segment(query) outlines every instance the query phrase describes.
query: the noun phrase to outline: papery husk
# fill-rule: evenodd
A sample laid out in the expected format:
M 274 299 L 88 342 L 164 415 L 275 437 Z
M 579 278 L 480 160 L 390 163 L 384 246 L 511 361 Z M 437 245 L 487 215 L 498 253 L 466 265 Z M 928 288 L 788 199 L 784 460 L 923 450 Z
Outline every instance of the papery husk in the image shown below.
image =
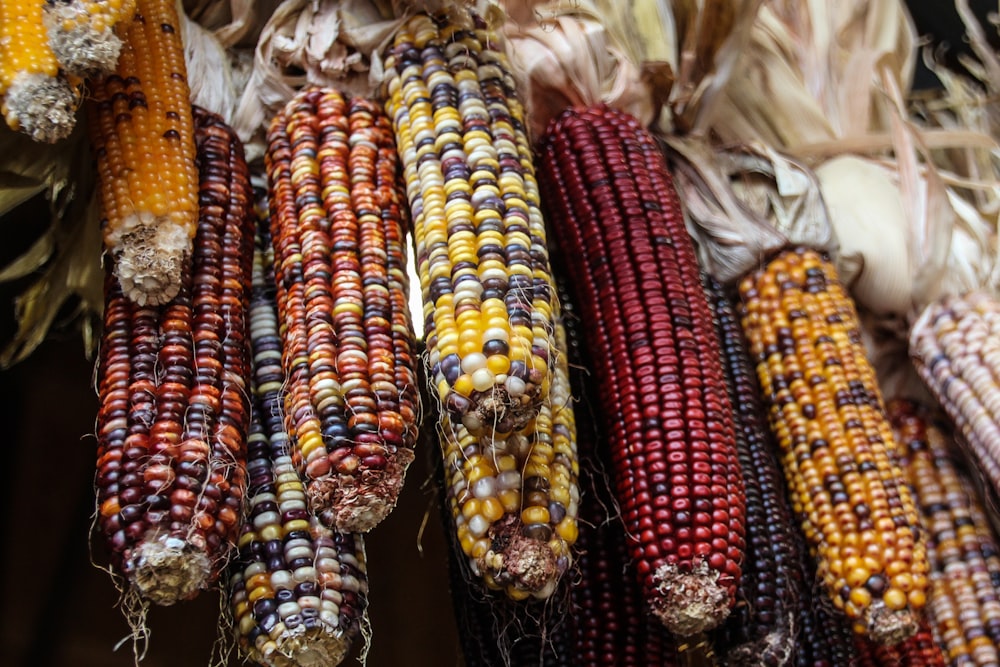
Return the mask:
M 545 5 L 537 10 L 546 14 L 544 20 L 523 22 L 508 20 L 503 27 L 507 54 L 517 81 L 519 94 L 527 106 L 530 133 L 539 138 L 551 120 L 571 106 L 589 106 L 601 103 L 628 112 L 647 125 L 653 122 L 660 110 L 654 102 L 650 77 L 646 76 L 603 24 L 600 16 L 581 6 L 561 14 Z
M 239 90 L 235 81 L 229 55 L 215 34 L 190 18 L 182 11 L 178 0 L 178 14 L 180 21 L 180 30 L 185 52 L 185 60 L 192 103 L 221 116 L 226 122 L 231 124 L 239 95 Z
M 262 27 L 282 0 L 184 0 L 183 5 L 188 16 L 215 35 L 224 48 L 239 47 L 253 49 L 259 38 Z
M 789 245 L 805 245 L 835 256 L 838 250 L 816 176 L 807 166 L 764 145 L 752 144 L 735 148 L 713 148 L 696 137 L 665 137 L 675 180 L 692 233 L 698 242 L 702 266 L 721 282 L 732 283 L 761 265 L 778 250 Z

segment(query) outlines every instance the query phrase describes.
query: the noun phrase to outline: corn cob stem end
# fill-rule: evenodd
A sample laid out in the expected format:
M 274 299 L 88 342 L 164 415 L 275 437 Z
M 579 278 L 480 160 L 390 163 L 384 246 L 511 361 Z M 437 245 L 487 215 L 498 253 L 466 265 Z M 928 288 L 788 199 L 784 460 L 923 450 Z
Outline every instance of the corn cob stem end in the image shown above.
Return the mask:
M 711 630 L 721 624 L 729 615 L 731 602 L 728 590 L 718 582 L 720 574 L 709 567 L 703 560 L 690 571 L 684 573 L 675 564 L 669 563 L 660 566 L 654 574 L 654 585 L 658 596 L 651 602 L 654 613 L 670 632 L 680 637 L 687 637 Z
M 47 143 L 54 143 L 69 136 L 75 126 L 76 114 L 80 99 L 74 87 L 64 78 L 51 76 L 41 73 L 22 72 L 15 79 L 6 92 L 3 109 L 3 113 L 9 126 L 29 136 L 32 140 Z
M 148 533 L 131 558 L 128 567 L 130 582 L 144 599 L 159 605 L 167 606 L 193 597 L 200 590 L 206 587 L 211 571 L 211 563 L 206 553 L 196 545 L 181 539 L 160 533 L 154 529 Z
M 399 448 L 388 456 L 385 468 L 378 470 L 362 470 L 360 477 L 350 474 L 335 474 L 312 481 L 309 485 L 307 492 L 311 506 L 324 524 L 339 532 L 350 533 L 365 533 L 382 521 L 394 508 L 403 484 L 406 470 L 414 458 L 414 452 L 407 448 Z
M 127 297 L 138 305 L 163 305 L 178 294 L 184 262 L 191 244 L 186 226 L 179 224 L 169 217 L 143 212 L 130 215 L 125 218 L 120 229 L 106 239 L 107 245 L 116 249 L 116 274 Z
M 516 516 L 507 515 L 490 528 L 491 549 L 478 560 L 479 569 L 487 574 L 498 586 L 514 590 L 521 594 L 525 593 L 539 599 L 544 599 L 550 596 L 555 589 L 559 573 L 555 557 L 547 542 L 525 536 L 521 531 L 523 526 Z
M 871 639 L 876 643 L 888 646 L 897 644 L 916 634 L 918 627 L 917 621 L 910 609 L 894 610 L 890 609 L 881 601 L 873 602 L 865 619 L 865 624 L 862 628 Z
M 77 2 L 65 3 L 46 3 L 44 20 L 52 50 L 60 64 L 69 73 L 83 77 L 95 76 L 115 69 L 123 41 L 115 34 L 111 21 L 107 22 L 99 29 L 94 27 L 94 22 L 89 19 L 85 5 Z M 72 26 L 69 30 L 64 26 Z
M 294 630 L 287 630 L 274 644 L 274 648 L 261 654 L 257 659 L 267 667 L 324 667 L 340 664 L 346 657 L 351 643 L 339 628 L 325 627 L 307 630 L 301 625 Z

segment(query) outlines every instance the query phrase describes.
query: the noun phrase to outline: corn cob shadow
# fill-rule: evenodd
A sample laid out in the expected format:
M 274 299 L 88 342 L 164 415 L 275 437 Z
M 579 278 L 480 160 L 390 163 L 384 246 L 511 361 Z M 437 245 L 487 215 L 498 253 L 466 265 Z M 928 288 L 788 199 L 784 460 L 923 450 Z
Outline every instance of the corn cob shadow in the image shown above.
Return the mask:
M 144 601 L 167 605 L 189 598 L 213 584 L 227 561 L 235 538 L 246 483 L 245 454 L 249 414 L 249 358 L 247 320 L 252 252 L 252 193 L 240 142 L 216 115 L 194 109 L 201 182 L 201 206 L 197 247 L 174 299 L 161 307 L 138 306 L 126 297 L 110 265 L 106 277 L 106 305 L 98 371 L 99 410 L 97 421 L 98 449 L 97 475 L 98 525 L 112 552 L 112 563 Z

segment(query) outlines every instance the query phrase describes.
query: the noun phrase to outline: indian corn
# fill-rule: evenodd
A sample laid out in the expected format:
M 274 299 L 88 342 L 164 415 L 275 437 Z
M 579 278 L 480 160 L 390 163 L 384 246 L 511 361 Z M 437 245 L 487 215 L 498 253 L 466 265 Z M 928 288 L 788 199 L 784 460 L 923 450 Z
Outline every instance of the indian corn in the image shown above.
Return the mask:
M 97 420 L 98 454 L 96 483 L 99 507 L 98 525 L 111 550 L 113 565 L 144 598 L 162 605 L 189 598 L 213 583 L 226 562 L 236 536 L 244 499 L 246 439 L 249 417 L 250 368 L 247 321 L 252 253 L 252 193 L 242 147 L 234 133 L 216 116 L 200 110 L 195 114 L 201 181 L 197 243 L 175 298 L 162 306 L 138 305 L 126 297 L 112 272 L 107 275 L 104 323 L 98 370 L 99 411 Z
M 422 292 L 430 382 L 451 422 L 475 436 L 496 434 L 502 437 L 524 428 L 539 411 L 548 394 L 554 361 L 552 338 L 555 299 L 531 151 L 525 129 L 524 116 L 500 39 L 475 18 L 470 28 L 419 13 L 407 21 L 398 32 L 384 62 L 388 74 L 386 110 L 393 122 L 413 219 L 417 266 Z
M 673 633 L 686 636 L 713 629 L 727 617 L 736 599 L 744 548 L 744 491 L 735 444 L 732 411 L 721 364 L 719 347 L 694 251 L 666 165 L 655 140 L 636 119 L 620 111 L 600 106 L 568 110 L 551 123 L 542 141 L 539 175 L 561 266 L 565 266 L 573 300 L 586 327 L 587 353 L 599 382 L 602 425 L 611 443 L 614 480 L 630 548 L 648 605 Z
M 115 32 L 116 25 L 132 20 L 136 9 L 136 0 L 45 0 L 44 5 L 44 23 L 52 50 L 61 68 L 73 75 L 81 77 L 97 76 L 111 71 L 115 68 L 123 41 Z
M 178 18 L 173 0 L 137 0 L 135 16 L 120 27 L 124 42 L 115 72 L 90 81 L 92 101 L 88 110 L 89 133 L 97 168 L 105 248 L 113 259 L 124 296 L 141 306 L 166 304 L 178 293 L 185 264 L 190 256 L 198 219 L 198 183 L 190 97 Z
M 742 325 L 750 345 L 773 431 L 781 447 L 781 458 L 793 506 L 818 565 L 818 572 L 837 608 L 845 612 L 856 630 L 883 644 L 896 644 L 917 631 L 917 615 L 926 603 L 929 565 L 916 507 L 903 474 L 893 457 L 893 436 L 872 365 L 867 358 L 854 305 L 837 278 L 835 267 L 828 259 L 811 249 L 786 249 L 740 281 Z
M 382 520 L 395 505 L 408 466 L 413 459 L 419 409 L 413 329 L 409 317 L 404 242 L 406 219 L 397 179 L 397 159 L 390 123 L 375 103 L 329 89 L 309 88 L 296 95 L 270 124 L 266 157 L 278 308 L 284 347 L 283 362 L 287 378 L 286 427 L 296 438 L 295 463 L 308 480 L 309 503 L 328 525 L 345 532 L 365 532 Z

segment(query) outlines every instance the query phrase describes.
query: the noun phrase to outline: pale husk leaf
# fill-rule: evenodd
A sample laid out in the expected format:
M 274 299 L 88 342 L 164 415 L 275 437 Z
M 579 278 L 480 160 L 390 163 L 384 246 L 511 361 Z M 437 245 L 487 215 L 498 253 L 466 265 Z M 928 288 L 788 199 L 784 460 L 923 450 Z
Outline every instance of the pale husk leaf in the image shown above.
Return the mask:
M 185 59 L 192 103 L 220 115 L 231 124 L 238 97 L 238 90 L 234 81 L 229 55 L 215 34 L 191 19 L 178 6 L 182 41 L 185 49 Z
M 759 266 L 771 254 L 787 245 L 804 245 L 835 254 L 838 240 L 833 236 L 816 177 L 805 165 L 764 145 L 753 144 L 734 149 L 714 149 L 697 138 L 667 137 L 666 141 L 674 167 L 675 181 L 694 235 L 698 239 L 703 264 L 710 273 L 722 282 L 732 282 Z
M 530 127 L 533 136 L 539 137 L 550 121 L 568 107 L 580 105 L 589 106 L 602 102 L 631 114 L 646 124 L 652 123 L 658 113 L 648 82 L 643 74 L 596 16 L 582 9 L 564 14 L 553 14 L 539 22 L 516 22 L 508 19 L 503 28 L 507 53 L 517 80 L 520 96 L 527 104 Z

